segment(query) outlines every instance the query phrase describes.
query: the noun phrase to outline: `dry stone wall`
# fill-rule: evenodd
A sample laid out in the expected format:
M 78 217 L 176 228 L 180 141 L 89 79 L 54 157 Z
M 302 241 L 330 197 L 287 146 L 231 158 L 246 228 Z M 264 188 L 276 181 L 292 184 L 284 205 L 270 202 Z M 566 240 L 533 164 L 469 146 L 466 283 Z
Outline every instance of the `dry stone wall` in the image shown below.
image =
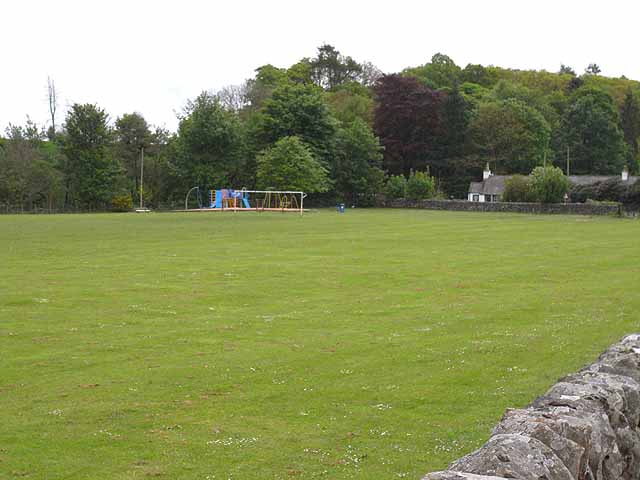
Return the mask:
M 377 201 L 377 207 L 400 208 L 413 208 L 433 210 L 464 211 L 499 212 L 518 213 L 551 214 L 596 215 L 621 215 L 621 206 L 608 204 L 593 204 L 583 203 L 561 204 L 523 203 L 499 202 L 472 202 L 461 200 L 424 200 L 416 201 L 401 199 L 389 200 L 379 197 Z
M 596 362 L 576 373 L 563 378 L 544 395 L 536 400 L 527 408 L 508 410 L 485 445 L 478 450 L 452 463 L 447 471 L 428 474 L 422 480 L 486 480 L 509 479 L 534 480 L 640 480 L 640 333 L 626 337 L 603 353 Z

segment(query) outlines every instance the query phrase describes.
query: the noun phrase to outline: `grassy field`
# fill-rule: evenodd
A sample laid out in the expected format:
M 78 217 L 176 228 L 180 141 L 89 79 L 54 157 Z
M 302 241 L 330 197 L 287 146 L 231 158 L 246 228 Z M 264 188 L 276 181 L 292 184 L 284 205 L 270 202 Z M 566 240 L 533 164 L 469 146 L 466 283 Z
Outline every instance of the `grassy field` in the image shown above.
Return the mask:
M 481 445 L 507 406 L 524 406 L 564 374 L 576 370 L 625 333 L 640 330 L 640 222 L 610 218 L 404 211 L 359 210 L 340 215 L 330 210 L 306 215 L 258 214 L 122 214 L 0 217 L 0 478 L 69 479 L 128 479 L 153 477 L 177 479 L 412 478 L 447 465 L 449 461 Z

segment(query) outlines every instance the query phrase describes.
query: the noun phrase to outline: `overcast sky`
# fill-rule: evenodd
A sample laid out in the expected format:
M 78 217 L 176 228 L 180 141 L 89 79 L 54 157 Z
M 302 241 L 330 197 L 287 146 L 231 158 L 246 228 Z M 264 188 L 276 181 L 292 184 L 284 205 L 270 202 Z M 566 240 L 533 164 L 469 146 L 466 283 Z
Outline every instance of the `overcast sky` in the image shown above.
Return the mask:
M 303 57 L 312 57 L 321 43 L 329 43 L 359 61 L 369 60 L 388 73 L 427 62 L 437 52 L 447 53 L 460 66 L 473 63 L 523 69 L 545 69 L 556 72 L 562 62 L 581 72 L 591 61 L 600 65 L 604 75 L 640 79 L 640 64 L 638 27 L 640 4 L 637 0 L 532 0 L 394 1 L 261 1 L 239 0 L 222 2 L 186 0 L 176 1 L 148 0 L 70 1 L 1 0 L 0 9 L 0 127 L 3 131 L 8 123 L 24 123 L 27 115 L 41 124 L 48 121 L 46 86 L 48 75 L 54 79 L 60 96 L 60 124 L 67 107 L 74 103 L 96 103 L 110 114 L 112 121 L 125 112 L 139 111 L 153 124 L 176 129 L 175 111 L 203 90 L 215 90 L 251 77 L 255 68 L 267 63 L 286 68 Z

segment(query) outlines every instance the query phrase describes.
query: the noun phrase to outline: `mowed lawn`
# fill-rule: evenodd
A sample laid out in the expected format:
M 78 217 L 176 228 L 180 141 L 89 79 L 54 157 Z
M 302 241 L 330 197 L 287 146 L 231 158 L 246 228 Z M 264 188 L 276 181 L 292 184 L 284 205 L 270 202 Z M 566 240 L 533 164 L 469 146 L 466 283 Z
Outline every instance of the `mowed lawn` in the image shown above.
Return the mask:
M 281 479 L 310 478 L 415 479 L 482 445 L 506 407 L 525 406 L 561 376 L 576 370 L 624 334 L 640 330 L 640 221 L 606 218 L 384 210 L 349 210 L 343 215 L 327 210 L 305 215 L 239 213 L 0 216 L 0 478 L 69 479 Z

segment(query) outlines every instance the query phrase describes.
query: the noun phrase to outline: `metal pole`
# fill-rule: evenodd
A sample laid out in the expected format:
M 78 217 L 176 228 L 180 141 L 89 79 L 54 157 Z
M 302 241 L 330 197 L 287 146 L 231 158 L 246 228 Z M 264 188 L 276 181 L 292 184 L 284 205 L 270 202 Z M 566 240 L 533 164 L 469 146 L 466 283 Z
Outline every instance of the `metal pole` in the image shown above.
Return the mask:
M 188 199 L 191 192 L 196 189 L 200 189 L 199 188 L 197 185 L 196 187 L 192 187 L 188 192 L 185 198 L 185 211 L 188 210 Z
M 567 146 L 567 164 L 566 168 L 567 176 L 568 178 L 570 174 L 570 148 L 571 147 Z
M 141 174 L 140 181 L 140 209 L 143 209 L 143 179 L 144 159 L 144 148 L 142 145 L 141 150 L 141 171 L 140 176 Z

